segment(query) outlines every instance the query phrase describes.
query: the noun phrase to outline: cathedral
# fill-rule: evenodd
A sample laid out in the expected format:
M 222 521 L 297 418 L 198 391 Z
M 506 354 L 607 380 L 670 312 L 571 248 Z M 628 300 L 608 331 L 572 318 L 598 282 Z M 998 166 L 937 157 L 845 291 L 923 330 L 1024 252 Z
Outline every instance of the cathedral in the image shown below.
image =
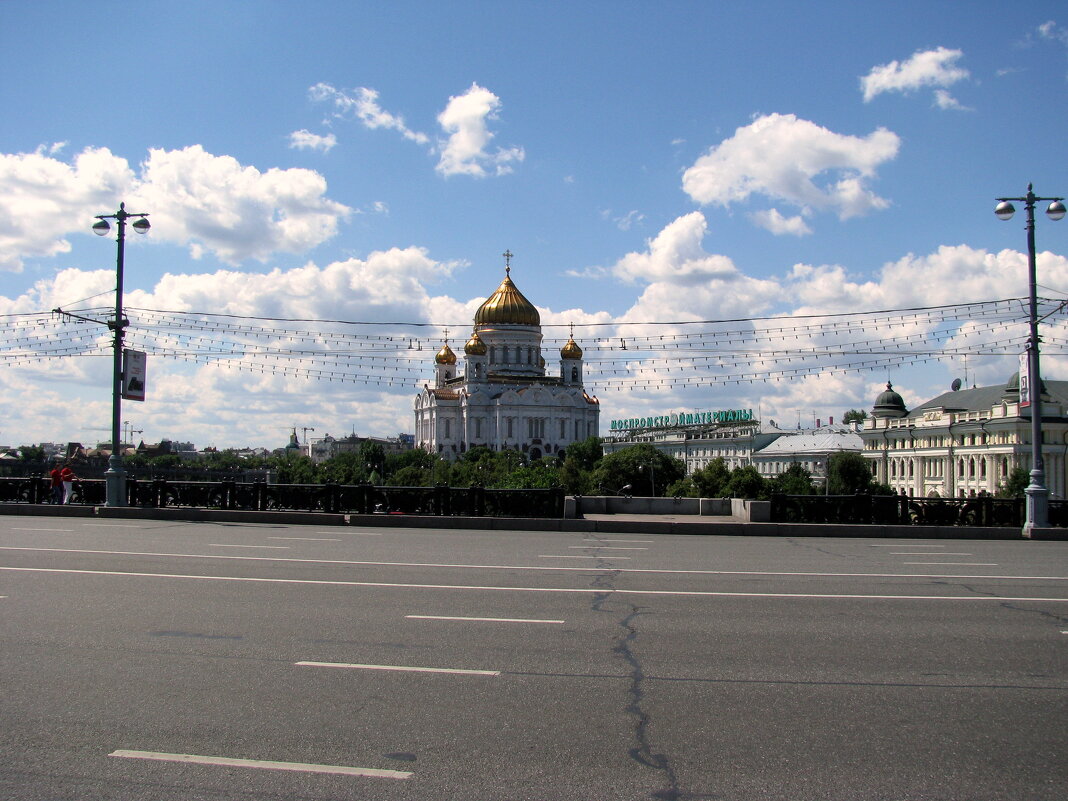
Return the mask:
M 435 356 L 435 376 L 433 385 L 425 384 L 414 403 L 416 446 L 452 461 L 472 447 L 484 446 L 496 451 L 517 450 L 534 459 L 560 454 L 568 444 L 599 434 L 599 401 L 583 390 L 583 352 L 572 335 L 559 352 L 559 375 L 547 375 L 543 353 L 540 314 L 510 278 L 510 252 L 505 252 L 505 277 L 497 289 L 475 312 L 473 332 L 464 347 L 463 373 L 458 372 L 457 357 L 447 340 Z

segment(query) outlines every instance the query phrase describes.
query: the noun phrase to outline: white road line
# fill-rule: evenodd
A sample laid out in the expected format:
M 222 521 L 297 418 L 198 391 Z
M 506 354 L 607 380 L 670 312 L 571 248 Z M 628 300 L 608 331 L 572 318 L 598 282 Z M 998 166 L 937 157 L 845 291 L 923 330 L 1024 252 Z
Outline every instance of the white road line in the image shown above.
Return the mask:
M 942 556 L 971 556 L 974 555 L 970 553 L 954 552 L 938 552 L 937 554 L 930 552 L 889 552 L 890 555 L 914 555 L 935 556 L 933 555 Z
M 135 578 L 165 578 L 198 581 L 223 581 L 290 585 L 379 588 L 515 592 L 557 594 L 598 594 L 700 597 L 770 598 L 848 600 L 859 599 L 886 600 L 1004 601 L 1068 603 L 1068 598 L 988 596 L 890 595 L 775 593 L 627 589 L 595 588 L 556 588 L 478 585 L 420 584 L 412 583 L 270 578 L 260 577 L 214 576 L 54 568 L 39 568 L 0 566 L 0 571 L 77 575 L 117 576 Z M 919 574 L 914 577 L 941 577 Z
M 114 757 L 234 767 L 346 775 L 379 778 L 406 779 L 412 776 L 412 772 L 357 767 L 290 762 L 286 762 L 181 754 L 119 749 L 107 755 Z
M 910 543 L 886 544 L 869 544 L 869 547 L 877 548 L 882 547 L 882 548 L 897 547 L 914 547 L 937 548 L 942 548 L 947 547 L 943 544 L 925 544 L 908 542 Z
M 571 549 L 598 550 L 649 550 L 648 548 L 644 547 L 610 546 L 567 546 Z
M 342 540 L 338 538 L 323 538 L 301 537 L 283 537 L 273 536 L 267 538 L 270 540 L 291 541 L 314 541 L 335 542 L 339 542 Z
M 612 556 L 610 557 L 594 555 L 539 555 L 538 558 L 549 559 L 605 559 L 609 558 L 613 560 L 630 560 L 632 557 L 622 556 Z
M 956 562 L 905 562 L 902 564 L 911 565 L 944 565 L 967 566 L 998 566 L 998 563 L 978 563 Z
M 401 666 L 343 663 L 308 661 L 299 661 L 293 664 L 297 666 L 372 670 L 406 672 L 435 673 L 446 674 L 488 676 L 500 676 L 501 671 L 487 670 L 459 669 Z
M 588 538 L 583 541 L 590 542 L 609 542 L 632 543 L 654 543 L 657 541 L 645 540 L 619 539 L 592 539 Z
M 40 528 L 13 528 L 9 530 L 16 531 L 39 532 L 52 532 L 71 533 L 75 530 L 68 529 Z
M 511 565 L 447 563 L 399 562 L 372 560 L 337 560 L 289 557 L 245 556 L 213 554 L 186 554 L 163 552 L 133 552 L 110 550 L 41 547 L 37 546 L 0 546 L 0 551 L 19 551 L 49 553 L 68 553 L 119 556 L 142 556 L 193 559 L 272 562 L 282 563 L 388 567 L 421 567 L 476 570 L 588 572 L 589 568 L 577 567 L 554 567 L 534 565 Z M 617 568 L 620 573 L 677 575 L 801 577 L 876 578 L 943 578 L 964 579 L 1068 581 L 1068 576 L 1058 576 L 908 573 L 787 571 L 740 571 L 660 568 Z M 629 557 L 612 557 L 619 560 Z
M 347 533 L 352 536 L 357 536 L 378 537 L 383 535 L 379 532 L 352 531 Z
M 251 545 L 235 544 L 223 544 L 209 543 L 207 547 L 238 548 L 274 549 L 290 549 L 290 546 Z
M 442 616 L 430 615 L 405 615 L 407 619 L 458 621 L 513 623 L 550 624 L 564 624 L 565 620 L 539 619 L 520 619 L 484 617 Z
M 119 528 L 142 528 L 142 526 L 131 524 L 94 523 L 84 523 L 83 527 L 96 527 Z

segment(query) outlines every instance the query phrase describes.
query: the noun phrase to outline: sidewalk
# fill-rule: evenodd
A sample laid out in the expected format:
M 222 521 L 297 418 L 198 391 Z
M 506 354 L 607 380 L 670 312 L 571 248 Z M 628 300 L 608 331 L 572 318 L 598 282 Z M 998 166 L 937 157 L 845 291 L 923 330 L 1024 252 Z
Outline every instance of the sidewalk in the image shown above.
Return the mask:
M 499 517 L 452 517 L 409 515 L 360 515 L 294 511 L 238 511 L 177 507 L 158 508 L 14 504 L 0 504 L 0 515 L 189 521 L 193 522 L 403 528 L 426 528 L 444 530 L 554 531 L 659 535 L 816 537 L 928 539 L 1022 540 L 1019 529 L 934 526 L 806 524 L 794 523 L 751 523 L 727 516 L 628 514 L 589 514 L 580 519 L 511 518 Z M 1032 539 L 1068 541 L 1068 529 L 1042 529 Z

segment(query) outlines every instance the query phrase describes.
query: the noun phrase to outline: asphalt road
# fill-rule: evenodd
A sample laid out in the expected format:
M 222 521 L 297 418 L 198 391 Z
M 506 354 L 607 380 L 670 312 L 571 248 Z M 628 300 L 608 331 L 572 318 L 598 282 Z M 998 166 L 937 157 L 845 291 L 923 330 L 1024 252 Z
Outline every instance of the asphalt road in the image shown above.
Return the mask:
M 1054 801 L 1068 795 L 1068 542 L 744 538 L 215 524 L 0 517 L 0 799 L 37 799 L 391 799 L 693 799 Z

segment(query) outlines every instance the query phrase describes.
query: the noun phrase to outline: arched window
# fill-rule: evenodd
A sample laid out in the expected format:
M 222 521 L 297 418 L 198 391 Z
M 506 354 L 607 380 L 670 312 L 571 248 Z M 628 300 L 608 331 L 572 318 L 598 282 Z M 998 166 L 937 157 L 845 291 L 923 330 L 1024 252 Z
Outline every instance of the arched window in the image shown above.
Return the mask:
M 578 376 L 578 368 L 573 366 L 571 380 L 573 383 L 577 383 L 579 379 Z

